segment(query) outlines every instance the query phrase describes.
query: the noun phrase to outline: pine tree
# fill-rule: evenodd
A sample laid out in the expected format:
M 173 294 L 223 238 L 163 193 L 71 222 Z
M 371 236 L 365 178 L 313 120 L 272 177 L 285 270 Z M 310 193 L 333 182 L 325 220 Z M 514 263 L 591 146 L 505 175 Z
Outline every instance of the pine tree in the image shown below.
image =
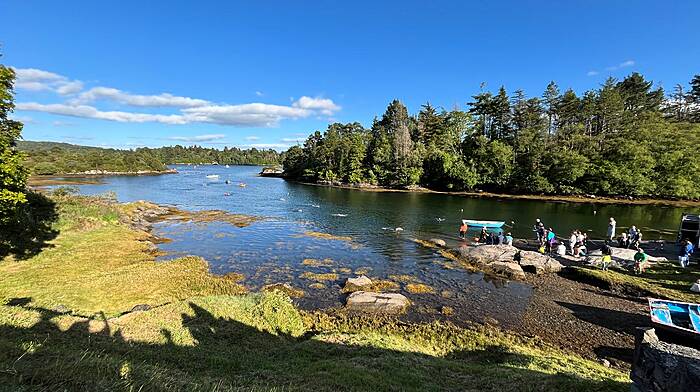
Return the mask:
M 557 122 L 557 112 L 561 98 L 558 86 L 553 80 L 547 86 L 545 91 L 542 96 L 545 109 L 548 119 L 548 134 L 553 134 L 556 132 Z

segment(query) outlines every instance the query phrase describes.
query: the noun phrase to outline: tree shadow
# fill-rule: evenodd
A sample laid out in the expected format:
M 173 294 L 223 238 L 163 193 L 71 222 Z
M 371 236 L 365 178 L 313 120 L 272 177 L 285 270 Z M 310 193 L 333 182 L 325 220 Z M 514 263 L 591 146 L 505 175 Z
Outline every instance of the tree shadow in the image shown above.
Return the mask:
M 608 309 L 579 304 L 569 303 L 561 301 L 554 301 L 558 304 L 572 311 L 575 317 L 587 322 L 618 332 L 633 335 L 636 327 L 645 326 L 650 326 L 650 322 L 649 317 L 641 314 Z
M 526 369 L 533 357 L 507 350 L 502 346 L 487 346 L 481 349 L 455 351 L 443 357 L 353 344 L 351 339 L 345 342 L 328 340 L 323 334 L 308 334 L 298 337 L 279 332 L 267 332 L 230 318 L 218 317 L 194 303 L 188 303 L 192 314 L 181 314 L 183 332 L 160 329 L 161 344 L 144 342 L 126 338 L 118 328 L 100 316 L 75 322 L 67 328 L 58 326 L 57 319 L 62 313 L 46 309 L 28 306 L 32 299 L 24 298 L 9 301 L 15 307 L 36 311 L 39 319 L 22 327 L 0 323 L 0 383 L 11 389 L 70 390 L 270 390 L 371 390 L 375 391 L 416 390 L 576 390 L 587 391 L 628 390 L 628 384 L 614 381 L 598 381 L 580 378 L 571 374 L 543 372 Z M 194 345 L 182 344 L 182 334 L 191 336 Z
M 22 206 L 17 214 L 15 223 L 8 226 L 0 228 L 0 259 L 10 255 L 20 260 L 29 258 L 37 254 L 43 249 L 48 246 L 48 242 L 56 237 L 59 232 L 52 227 L 58 218 L 56 203 L 45 195 L 38 192 L 31 191 L 27 192 L 27 203 Z

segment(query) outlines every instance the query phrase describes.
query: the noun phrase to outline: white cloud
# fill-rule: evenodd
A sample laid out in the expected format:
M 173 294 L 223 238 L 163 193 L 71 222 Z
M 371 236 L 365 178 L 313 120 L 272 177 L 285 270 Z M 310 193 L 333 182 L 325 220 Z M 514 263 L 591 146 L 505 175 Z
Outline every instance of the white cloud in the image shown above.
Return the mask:
M 335 104 L 331 99 L 317 98 L 312 98 L 307 96 L 303 96 L 296 101 L 291 105 L 294 107 L 320 112 L 321 114 L 329 116 L 333 114 L 341 109 L 341 107 Z
M 53 91 L 61 95 L 70 95 L 79 92 L 83 87 L 83 83 L 77 80 L 70 80 L 64 76 L 52 72 L 31 68 L 13 68 L 16 74 L 16 79 L 15 88 L 33 91 Z
M 314 98 L 303 96 L 289 105 L 281 105 L 261 103 L 227 104 L 217 104 L 207 100 L 163 93 L 155 95 L 136 95 L 115 88 L 99 86 L 91 88 L 64 102 L 46 104 L 34 102 L 21 102 L 16 105 L 17 110 L 43 112 L 58 115 L 132 123 L 155 122 L 165 124 L 209 123 L 229 126 L 274 127 L 284 120 L 305 118 L 313 116 L 330 116 L 342 108 L 327 98 Z M 63 95 L 74 95 L 83 90 L 83 83 L 77 80 L 71 80 L 61 75 L 38 69 L 16 69 L 19 87 L 31 90 L 48 90 Z M 177 113 L 162 114 L 135 112 L 120 110 L 107 111 L 94 106 L 96 101 L 109 101 L 122 105 L 146 108 L 150 107 L 177 108 Z
M 85 103 L 100 100 L 110 100 L 115 102 L 132 106 L 145 107 L 193 107 L 209 105 L 211 103 L 205 100 L 179 96 L 175 96 L 168 93 L 164 93 L 157 95 L 133 95 L 114 88 L 102 87 L 95 87 L 82 93 L 77 98 L 76 103 Z
M 222 125 L 245 126 L 274 127 L 283 119 L 296 119 L 308 117 L 314 113 L 313 111 L 301 108 L 287 106 L 258 103 L 248 103 L 250 104 L 230 105 L 215 105 L 200 107 L 183 109 L 182 111 L 187 118 L 192 122 L 221 124 Z
M 630 67 L 635 65 L 635 61 L 633 60 L 628 60 L 624 62 L 623 62 L 618 65 L 619 68 Z
M 208 135 L 185 136 L 176 136 L 170 137 L 167 139 L 189 142 L 201 142 L 217 140 L 222 139 L 227 136 L 223 134 L 206 134 Z
M 255 95 L 260 97 L 264 95 L 264 93 L 260 91 L 255 91 Z
M 256 136 L 251 136 L 253 135 L 245 137 L 245 140 L 248 141 L 255 141 L 260 140 L 260 137 Z
M 120 122 L 130 122 L 134 123 L 157 122 L 167 124 L 186 124 L 187 121 L 183 115 L 167 115 L 125 112 L 119 111 L 101 111 L 91 106 L 83 105 L 49 104 L 43 104 L 31 102 L 27 103 L 16 103 L 16 109 L 20 110 L 42 112 L 53 114 L 75 117 L 97 119 Z
M 615 71 L 622 68 L 632 67 L 636 64 L 634 60 L 628 60 L 623 62 L 616 65 L 606 67 L 605 70 L 608 71 Z M 596 70 L 592 70 L 587 72 L 587 76 L 595 76 L 600 74 L 600 72 Z

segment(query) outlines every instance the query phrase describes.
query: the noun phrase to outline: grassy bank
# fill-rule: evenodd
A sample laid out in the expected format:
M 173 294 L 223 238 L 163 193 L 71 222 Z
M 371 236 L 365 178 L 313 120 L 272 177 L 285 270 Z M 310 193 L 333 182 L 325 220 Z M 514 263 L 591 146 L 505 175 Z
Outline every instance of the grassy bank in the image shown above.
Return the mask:
M 241 293 L 245 289 L 233 280 L 210 275 L 205 260 L 195 257 L 185 257 L 166 263 L 158 263 L 154 261 L 153 247 L 146 233 L 133 230 L 119 221 L 130 207 L 116 204 L 104 199 L 72 196 L 56 197 L 59 219 L 53 225 L 60 234 L 38 254 L 27 260 L 15 261 L 8 258 L 0 263 L 0 300 L 8 300 L 12 298 L 32 298 L 31 305 L 51 309 L 59 306 L 71 309 L 75 314 L 86 315 L 102 312 L 109 317 L 129 310 L 137 304 L 148 304 L 154 306 L 196 295 Z
M 582 390 L 629 390 L 627 375 L 544 344 L 492 329 L 467 329 L 439 323 L 416 325 L 382 318 L 299 312 L 283 292 L 242 294 L 243 288 L 233 279 L 210 276 L 202 259 L 190 257 L 156 264 L 147 235 L 121 223 L 130 209 L 101 199 L 58 197 L 59 219 L 54 225 L 60 234 L 39 253 L 22 261 L 7 257 L 0 262 L 0 375 L 0 390 L 296 390 Z M 151 304 L 151 310 L 128 312 L 137 304 Z
M 654 264 L 642 274 L 638 275 L 631 272 L 625 272 L 618 270 L 603 271 L 599 269 L 580 267 L 570 267 L 568 273 L 574 279 L 594 284 L 600 287 L 637 296 L 648 296 L 696 303 L 700 301 L 700 294 L 689 291 L 692 284 L 700 278 L 700 271 L 693 267 L 684 269 L 671 262 L 659 262 Z

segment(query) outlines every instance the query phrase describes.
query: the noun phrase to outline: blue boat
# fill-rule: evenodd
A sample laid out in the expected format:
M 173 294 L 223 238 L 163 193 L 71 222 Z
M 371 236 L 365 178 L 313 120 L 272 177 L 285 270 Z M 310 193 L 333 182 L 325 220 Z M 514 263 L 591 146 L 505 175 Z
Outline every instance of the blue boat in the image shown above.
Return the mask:
M 504 221 L 497 221 L 479 220 L 463 219 L 462 222 L 467 225 L 471 227 L 479 227 L 494 228 L 498 228 L 502 227 L 505 223 Z
M 652 323 L 664 329 L 681 335 L 700 339 L 700 305 L 698 304 L 656 299 L 649 298 L 650 315 Z

